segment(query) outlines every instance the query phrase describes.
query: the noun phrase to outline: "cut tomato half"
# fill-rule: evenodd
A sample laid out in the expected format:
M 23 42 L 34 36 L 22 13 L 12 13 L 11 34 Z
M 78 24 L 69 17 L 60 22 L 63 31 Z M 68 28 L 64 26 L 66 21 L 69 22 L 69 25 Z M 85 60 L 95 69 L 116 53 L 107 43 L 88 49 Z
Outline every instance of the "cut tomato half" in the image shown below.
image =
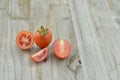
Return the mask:
M 47 57 L 49 52 L 49 48 L 47 47 L 43 49 L 35 54 L 31 56 L 31 59 L 35 62 L 41 62 L 45 60 L 46 60 Z
M 27 49 L 31 48 L 34 42 L 33 35 L 31 32 L 26 31 L 22 31 L 19 33 L 18 34 L 16 38 L 16 42 L 17 46 L 21 49 Z
M 62 40 L 58 39 L 54 41 L 53 46 L 53 50 L 56 57 L 60 59 L 64 59 L 68 57 L 70 55 L 71 51 L 71 44 L 66 40 Z

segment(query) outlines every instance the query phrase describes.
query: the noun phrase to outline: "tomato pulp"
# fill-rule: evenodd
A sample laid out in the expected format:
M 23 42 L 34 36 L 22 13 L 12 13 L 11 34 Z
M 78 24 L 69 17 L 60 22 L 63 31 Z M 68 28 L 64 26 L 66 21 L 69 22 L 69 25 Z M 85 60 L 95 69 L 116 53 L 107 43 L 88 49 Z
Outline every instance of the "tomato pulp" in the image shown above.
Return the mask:
M 16 38 L 16 42 L 17 46 L 21 49 L 27 49 L 31 48 L 34 42 L 33 36 L 31 32 L 26 31 L 22 31 L 19 33 L 18 34 Z
M 47 57 L 49 52 L 49 48 L 47 47 L 43 49 L 35 54 L 31 56 L 31 59 L 35 62 L 40 62 L 44 61 Z
M 60 59 L 64 59 L 68 57 L 70 55 L 71 51 L 71 43 L 70 45 L 69 41 L 65 40 L 62 40 L 58 39 L 54 41 L 53 46 L 53 51 L 56 57 Z

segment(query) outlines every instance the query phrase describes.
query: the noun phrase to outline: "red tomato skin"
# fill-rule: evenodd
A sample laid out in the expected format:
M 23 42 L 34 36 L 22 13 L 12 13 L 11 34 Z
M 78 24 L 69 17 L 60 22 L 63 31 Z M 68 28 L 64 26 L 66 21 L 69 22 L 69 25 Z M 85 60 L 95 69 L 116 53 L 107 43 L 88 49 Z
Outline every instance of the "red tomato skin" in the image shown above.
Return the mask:
M 40 33 L 39 32 L 35 32 L 34 39 L 34 40 L 37 45 L 38 46 L 43 49 L 44 48 L 48 46 L 52 40 L 52 33 L 49 29 L 48 32 L 48 33 L 44 35 L 40 35 Z

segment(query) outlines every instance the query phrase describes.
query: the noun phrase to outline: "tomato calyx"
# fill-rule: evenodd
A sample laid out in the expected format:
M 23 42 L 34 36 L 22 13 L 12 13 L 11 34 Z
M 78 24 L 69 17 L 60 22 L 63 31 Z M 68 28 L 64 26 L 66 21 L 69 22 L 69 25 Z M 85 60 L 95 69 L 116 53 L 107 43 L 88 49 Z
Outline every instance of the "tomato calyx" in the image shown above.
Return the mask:
M 48 28 L 46 28 L 43 26 L 41 26 L 39 31 L 38 29 L 37 32 L 39 32 L 41 36 L 44 35 L 46 35 L 48 32 Z

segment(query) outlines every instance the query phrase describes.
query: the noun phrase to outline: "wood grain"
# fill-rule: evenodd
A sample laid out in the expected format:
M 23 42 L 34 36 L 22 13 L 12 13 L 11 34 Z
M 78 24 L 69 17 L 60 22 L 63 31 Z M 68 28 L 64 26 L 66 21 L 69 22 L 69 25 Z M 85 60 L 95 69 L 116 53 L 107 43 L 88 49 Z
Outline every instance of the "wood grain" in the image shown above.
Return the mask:
M 80 80 L 84 80 L 81 78 L 83 77 L 82 68 L 79 62 L 80 60 L 78 47 L 76 38 L 72 21 L 72 16 L 70 12 L 69 1 L 67 0 L 55 1 L 57 0 L 16 0 L 14 1 L 10 0 L 6 0 L 5 5 L 1 6 L 0 13 L 1 20 L 0 21 L 0 80 L 49 80 L 79 80 L 80 75 L 81 76 Z M 42 49 L 38 48 L 34 43 L 34 46 L 29 50 L 22 50 L 17 47 L 15 42 L 17 33 L 21 31 L 22 30 L 26 30 L 30 31 L 34 33 L 36 28 L 41 25 L 43 25 L 43 24 L 47 26 L 52 30 L 53 34 L 53 38 L 52 42 L 49 46 L 50 48 L 50 52 L 48 58 L 46 62 L 39 63 L 35 63 L 30 60 L 30 56 Z M 53 55 L 52 46 L 53 41 L 58 38 L 69 40 L 72 46 L 72 51 L 71 55 L 67 59 L 63 60 L 58 59 Z
M 30 0 L 13 0 L 15 1 L 9 0 L 9 15 L 11 18 L 18 19 L 26 19 L 30 18 Z
M 120 53 L 119 55 L 120 49 L 120 5 L 119 7 L 120 1 L 118 0 L 13 0 L 0 0 L 0 56 L 0 80 L 120 80 Z M 22 50 L 17 47 L 15 42 L 17 33 L 22 30 L 26 30 L 30 31 L 34 33 L 36 28 L 41 25 L 46 25 L 52 30 L 53 34 L 53 39 L 50 45 L 50 52 L 48 58 L 46 62 L 39 63 L 35 63 L 31 61 L 29 57 L 41 49 L 34 44 L 30 50 Z M 72 46 L 72 51 L 71 56 L 64 60 L 58 60 L 53 54 L 52 47 L 53 41 L 58 38 L 69 40 Z
M 118 0 L 83 0 L 73 0 L 72 3 L 71 12 L 73 15 L 72 19 L 73 19 L 74 26 L 76 35 L 77 40 L 80 51 L 80 55 L 82 64 L 83 67 L 82 67 L 84 75 L 84 79 L 87 80 L 119 80 L 120 78 L 119 71 L 120 53 L 119 55 L 120 50 L 119 39 L 119 13 L 120 7 L 118 6 L 119 2 Z M 74 9 L 73 7 L 74 5 Z

